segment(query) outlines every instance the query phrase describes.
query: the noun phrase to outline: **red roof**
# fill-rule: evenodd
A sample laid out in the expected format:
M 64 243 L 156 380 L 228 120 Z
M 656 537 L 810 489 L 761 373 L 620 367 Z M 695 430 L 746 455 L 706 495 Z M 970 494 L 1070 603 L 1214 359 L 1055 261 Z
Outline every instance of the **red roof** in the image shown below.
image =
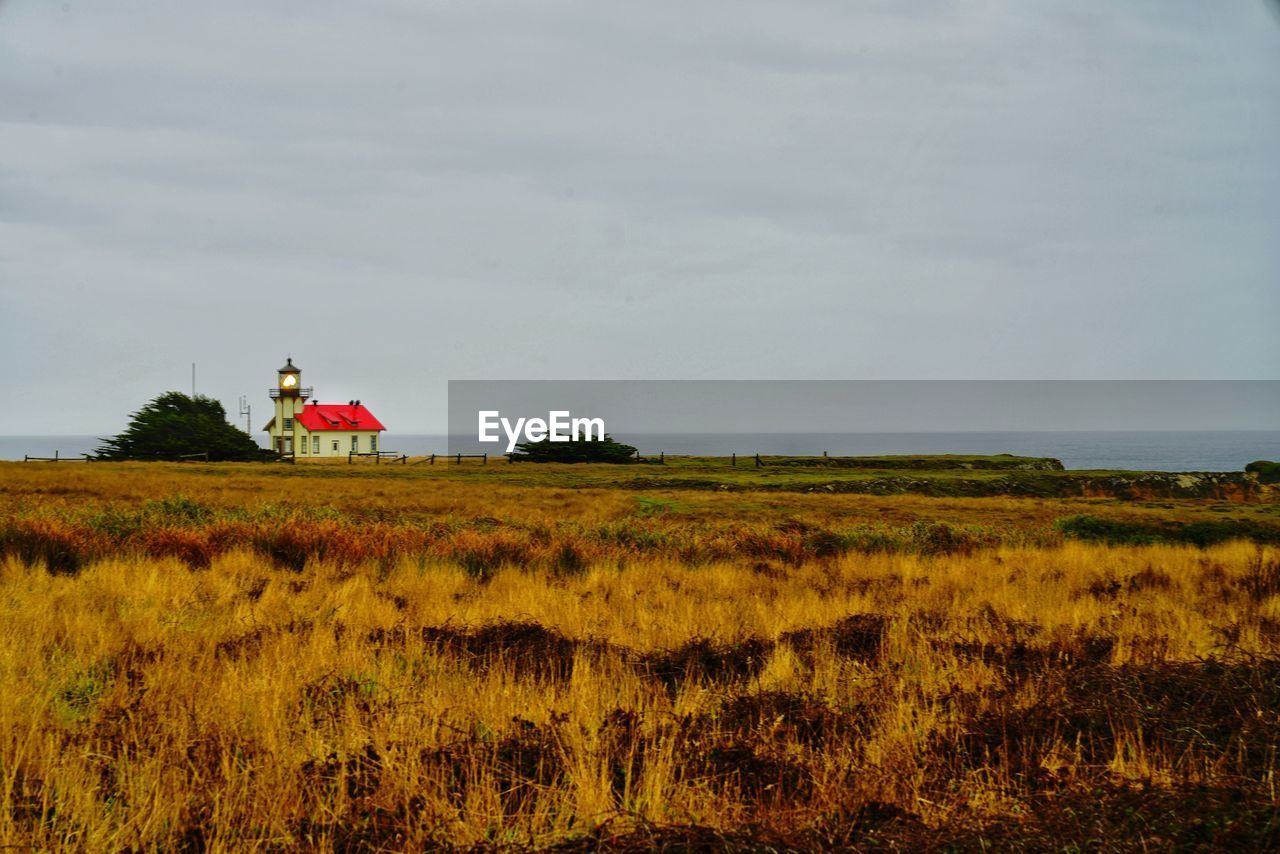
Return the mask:
M 374 430 L 383 432 L 386 428 L 362 405 L 313 403 L 304 406 L 296 417 L 298 422 L 310 432 L 329 431 Z

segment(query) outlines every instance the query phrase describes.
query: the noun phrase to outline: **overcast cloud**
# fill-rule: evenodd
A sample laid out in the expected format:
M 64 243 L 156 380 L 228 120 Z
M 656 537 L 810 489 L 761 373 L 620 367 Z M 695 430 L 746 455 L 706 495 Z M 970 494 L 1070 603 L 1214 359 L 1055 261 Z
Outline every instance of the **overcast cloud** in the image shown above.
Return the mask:
M 106 433 L 158 391 L 188 388 L 194 360 L 200 389 L 232 406 L 245 393 L 265 414 L 274 371 L 291 353 L 322 400 L 363 399 L 395 433 L 444 430 L 445 380 L 472 378 L 1029 378 L 1273 379 L 1280 369 L 1280 21 L 1261 0 L 1102 2 L 551 2 L 144 2 L 9 0 L 0 6 L 0 390 L 22 404 L 23 422 L 0 433 Z

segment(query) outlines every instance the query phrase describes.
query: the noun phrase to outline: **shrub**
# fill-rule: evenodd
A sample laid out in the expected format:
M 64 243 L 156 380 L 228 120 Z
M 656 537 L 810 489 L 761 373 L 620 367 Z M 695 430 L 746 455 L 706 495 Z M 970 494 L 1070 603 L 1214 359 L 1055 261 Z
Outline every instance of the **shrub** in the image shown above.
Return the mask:
M 582 548 L 572 542 L 566 541 L 561 544 L 553 559 L 552 569 L 555 574 L 572 576 L 584 573 L 589 565 L 589 561 Z
M 525 442 L 516 446 L 516 452 L 507 456 L 511 461 L 577 463 L 587 462 L 610 463 L 634 463 L 637 451 L 635 447 L 619 443 L 606 434 L 602 439 L 578 440 L 563 442 L 552 442 L 548 439 L 537 442 Z
M 147 553 L 153 557 L 176 557 L 192 568 L 202 569 L 210 566 L 212 558 L 212 549 L 207 535 L 202 532 L 184 530 L 176 528 L 160 528 L 148 533 L 144 540 Z
M 147 501 L 144 505 L 144 513 L 157 517 L 159 521 L 169 524 L 188 525 L 200 524 L 209 521 L 214 515 L 212 510 L 198 502 L 179 494 L 164 499 Z
M 1245 466 L 1245 471 L 1256 474 L 1260 482 L 1265 483 L 1280 483 L 1280 462 L 1260 460 L 1252 462 Z
M 107 440 L 96 452 L 97 458 L 111 460 L 177 460 L 190 455 L 207 454 L 210 461 L 250 461 L 262 459 L 264 452 L 250 436 L 227 422 L 225 410 L 219 401 L 199 395 L 193 397 L 177 392 L 168 392 L 157 397 L 132 414 L 130 424 L 124 432 Z
M 74 528 L 58 519 L 15 519 L 0 529 L 0 554 L 11 555 L 28 564 L 43 563 L 51 574 L 75 575 L 93 557 L 104 551 L 100 536 L 95 537 L 91 530 Z
M 1078 515 L 1058 519 L 1055 524 L 1065 537 L 1114 545 L 1137 545 L 1163 542 L 1191 544 L 1203 547 L 1233 540 L 1247 540 L 1259 543 L 1280 543 L 1280 526 L 1244 519 L 1226 519 L 1199 521 L 1190 523 L 1168 522 L 1161 524 L 1141 521 L 1103 519 L 1087 515 Z
M 138 534 L 143 530 L 145 523 L 142 513 L 134 510 L 125 510 L 110 506 L 88 516 L 86 522 L 88 527 L 113 539 L 119 541 Z
M 1272 560 L 1264 560 L 1263 552 L 1260 550 L 1250 562 L 1249 570 L 1243 580 L 1243 587 L 1254 601 L 1260 602 L 1272 596 L 1280 594 L 1280 561 Z
M 1112 544 L 1148 544 L 1156 541 L 1157 537 L 1143 526 L 1139 524 L 1108 519 L 1083 514 L 1058 519 L 1054 524 L 1065 537 L 1075 539 Z
M 876 525 L 860 525 L 845 531 L 844 540 L 849 550 L 864 553 L 893 552 L 903 550 L 905 545 L 904 537 L 882 526 Z
M 1000 540 L 998 536 L 986 530 L 974 527 L 962 528 L 940 521 L 929 522 L 922 520 L 915 523 L 910 530 L 911 539 L 914 549 L 924 555 L 969 554 L 979 548 L 998 545 Z
M 480 579 L 487 579 L 504 566 L 526 567 L 532 563 L 531 549 L 527 542 L 505 533 L 485 534 L 469 531 L 459 533 L 446 547 L 448 554 L 469 576 Z
M 260 531 L 254 539 L 254 546 L 256 551 L 267 556 L 275 563 L 282 568 L 296 572 L 302 572 L 308 559 L 324 559 L 327 550 L 328 539 L 323 533 L 317 532 L 314 526 L 294 524 L 267 528 Z

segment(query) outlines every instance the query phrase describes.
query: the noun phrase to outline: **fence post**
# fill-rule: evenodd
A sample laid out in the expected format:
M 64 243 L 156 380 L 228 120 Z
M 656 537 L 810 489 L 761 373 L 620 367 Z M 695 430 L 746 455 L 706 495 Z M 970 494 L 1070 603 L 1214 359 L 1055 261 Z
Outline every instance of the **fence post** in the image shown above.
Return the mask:
M 484 452 L 483 457 L 482 463 L 483 465 L 487 465 L 487 452 Z
M 462 456 L 459 452 L 457 455 L 456 462 L 457 465 L 460 465 Z
M 59 450 L 55 450 L 54 462 L 59 461 Z
M 660 461 L 659 459 L 660 464 L 665 464 L 665 452 L 660 452 Z
M 755 467 L 759 468 L 760 467 L 764 467 L 760 457 L 759 453 L 755 453 Z
M 731 455 L 731 465 L 735 467 L 736 467 L 736 452 Z

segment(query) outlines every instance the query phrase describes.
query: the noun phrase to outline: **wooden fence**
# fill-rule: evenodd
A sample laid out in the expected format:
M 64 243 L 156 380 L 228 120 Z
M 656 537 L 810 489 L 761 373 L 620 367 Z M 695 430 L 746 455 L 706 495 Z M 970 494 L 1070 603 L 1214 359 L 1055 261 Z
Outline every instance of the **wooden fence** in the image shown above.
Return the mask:
M 348 461 L 351 465 L 356 458 L 363 458 L 374 457 L 375 464 L 379 464 L 385 458 L 391 463 L 407 464 L 408 456 L 397 452 L 388 451 L 356 452 L 353 451 L 348 453 Z
M 24 455 L 24 462 L 38 461 L 53 462 L 89 462 L 93 459 L 91 455 L 87 454 L 82 454 L 77 457 L 60 457 L 60 450 L 55 450 L 54 457 L 48 457 Z
M 372 458 L 377 465 L 384 459 L 391 463 L 409 464 L 410 456 L 399 452 L 385 451 L 370 452 L 348 452 L 348 463 L 353 464 L 357 459 Z M 435 465 L 437 458 L 446 463 L 461 464 L 464 459 L 479 459 L 482 465 L 487 465 L 488 454 L 433 454 L 413 460 L 413 465 L 424 464 Z M 56 449 L 53 457 L 24 455 L 24 462 L 91 462 L 97 459 L 88 453 L 72 457 L 63 457 Z M 184 462 L 209 462 L 209 453 L 202 453 L 180 455 L 173 461 Z M 277 454 L 266 450 L 263 461 L 272 460 L 293 463 L 297 460 L 292 454 Z M 637 462 L 665 465 L 665 452 L 660 452 L 657 457 L 644 457 L 637 452 L 634 458 Z M 753 467 L 760 468 L 767 466 L 760 454 L 756 453 L 751 458 Z M 732 453 L 729 458 L 731 466 L 736 467 L 738 463 L 738 454 Z M 508 454 L 508 463 L 517 461 Z M 822 453 L 823 459 L 828 457 L 827 451 Z
M 461 464 L 463 459 L 480 459 L 482 465 L 487 465 L 488 457 L 487 453 L 477 454 L 444 454 L 438 455 L 434 453 L 414 461 L 415 465 L 425 463 L 431 465 L 435 464 L 437 457 L 439 457 L 446 462 L 453 461 L 457 464 Z

